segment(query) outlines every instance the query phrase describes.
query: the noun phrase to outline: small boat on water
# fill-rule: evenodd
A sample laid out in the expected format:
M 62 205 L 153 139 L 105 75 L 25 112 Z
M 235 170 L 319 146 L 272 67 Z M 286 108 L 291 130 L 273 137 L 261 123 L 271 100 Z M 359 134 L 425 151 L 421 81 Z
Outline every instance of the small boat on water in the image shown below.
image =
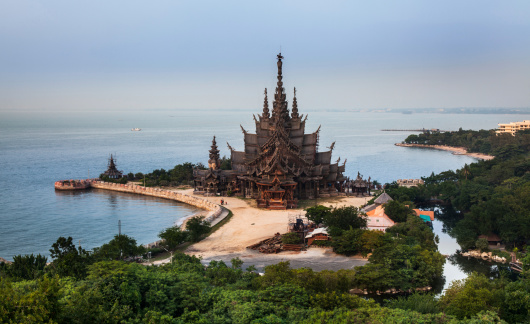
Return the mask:
M 141 131 L 141 129 L 139 128 L 132 128 L 131 131 Z
M 59 180 L 61 181 L 56 181 L 54 186 L 56 190 L 82 190 L 87 189 L 91 187 L 91 183 L 90 180 Z

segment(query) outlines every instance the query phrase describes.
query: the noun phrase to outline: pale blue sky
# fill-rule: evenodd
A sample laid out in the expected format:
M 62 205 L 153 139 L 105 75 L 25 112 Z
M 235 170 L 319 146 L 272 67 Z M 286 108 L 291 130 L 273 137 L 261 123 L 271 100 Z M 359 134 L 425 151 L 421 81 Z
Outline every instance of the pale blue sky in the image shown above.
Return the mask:
M 39 111 L 189 109 L 261 109 L 263 87 L 273 91 L 276 71 L 275 57 L 281 47 L 284 57 L 284 81 L 291 101 L 292 86 L 297 86 L 300 110 L 377 108 L 530 107 L 530 1 L 445 0 L 441 1 L 191 1 L 136 1 L 130 0 L 96 1 L 50 0 L 46 1 L 0 0 L 0 111 Z

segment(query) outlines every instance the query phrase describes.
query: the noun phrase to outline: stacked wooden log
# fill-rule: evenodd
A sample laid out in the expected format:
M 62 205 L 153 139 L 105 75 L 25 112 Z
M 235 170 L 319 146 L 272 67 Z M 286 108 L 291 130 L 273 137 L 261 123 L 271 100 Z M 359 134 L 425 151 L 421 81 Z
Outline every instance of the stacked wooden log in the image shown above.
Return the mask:
M 282 235 L 278 234 L 273 237 L 259 242 L 250 246 L 246 247 L 249 249 L 257 250 L 261 253 L 265 253 L 268 254 L 273 253 L 277 253 L 281 251 L 281 245 L 282 239 L 281 241 Z
M 264 253 L 268 254 L 273 253 L 278 253 L 282 251 L 302 251 L 304 248 L 304 244 L 282 244 L 282 234 L 277 233 L 274 237 L 267 239 L 261 241 L 255 244 L 248 246 L 247 249 L 258 250 L 260 253 Z

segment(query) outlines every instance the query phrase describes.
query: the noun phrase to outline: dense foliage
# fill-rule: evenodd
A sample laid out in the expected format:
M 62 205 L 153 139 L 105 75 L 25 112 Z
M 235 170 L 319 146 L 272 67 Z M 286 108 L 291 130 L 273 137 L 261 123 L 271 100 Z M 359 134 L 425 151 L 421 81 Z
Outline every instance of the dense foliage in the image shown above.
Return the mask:
M 207 168 L 201 163 L 195 164 L 188 162 L 176 165 L 172 170 L 158 169 L 146 174 L 140 173 L 132 174 L 131 172 L 127 177 L 131 180 L 138 180 L 143 182 L 145 177 L 145 186 L 171 186 L 188 185 L 192 184 L 193 178 L 193 169 L 198 169 L 203 170 Z M 220 165 L 220 169 L 225 170 L 231 170 L 231 159 L 224 156 L 219 159 Z
M 211 231 L 211 227 L 210 223 L 206 221 L 204 216 L 195 216 L 186 221 L 185 231 L 180 228 L 182 227 L 176 226 L 170 227 L 160 232 L 158 236 L 165 241 L 163 243 L 168 249 L 174 249 L 181 244 L 185 242 L 196 242 L 200 240 L 203 236 Z
M 390 228 L 373 243 L 373 251 L 369 259 L 369 263 L 361 267 L 356 268 L 355 282 L 357 287 L 374 291 L 378 290 L 382 291 L 393 288 L 404 290 L 423 287 L 432 286 L 442 277 L 444 258 L 437 250 L 436 239 L 430 228 L 425 225 L 417 216 L 409 216 L 406 222 L 397 224 Z
M 145 186 L 168 186 L 189 185 L 193 180 L 193 169 L 197 168 L 200 169 L 205 169 L 205 167 L 202 163 L 195 164 L 188 162 L 176 165 L 173 169 L 169 170 L 161 169 L 157 169 L 149 173 L 145 174 L 137 173 L 134 178 L 143 182 L 145 177 Z
M 494 154 L 496 159 L 465 165 L 461 170 L 447 171 L 422 178 L 425 182 L 424 186 L 412 188 L 399 187 L 396 183 L 387 185 L 386 190 L 395 200 L 402 201 L 412 200 L 417 204 L 428 202 L 433 198 L 442 201 L 461 213 L 456 213 L 457 219 L 449 229 L 464 249 L 475 247 L 479 235 L 498 234 L 502 240 L 510 246 L 525 246 L 530 238 L 530 134 L 526 132 L 519 132 L 514 136 L 507 134 L 496 136 L 490 131 L 476 131 L 461 131 L 436 134 L 421 134 L 422 142 L 462 146 L 473 149 L 478 137 L 482 142 L 481 146 L 490 147 L 479 151 Z M 410 135 L 407 141 L 412 141 Z
M 505 157 L 507 151 L 518 150 L 529 152 L 530 146 L 530 135 L 528 131 L 521 131 L 514 136 L 506 133 L 497 135 L 494 130 L 482 130 L 478 131 L 470 130 L 462 130 L 460 127 L 459 131 L 453 132 L 427 132 L 417 135 L 413 134 L 407 137 L 404 142 L 411 144 L 444 145 L 449 146 L 464 147 L 470 152 L 476 152 L 498 156 Z
M 328 232 L 333 236 L 339 236 L 346 230 L 362 228 L 366 227 L 366 219 L 359 209 L 353 206 L 337 207 L 334 208 L 318 205 L 306 209 L 306 214 L 309 220 L 310 220 L 317 224 L 322 224 L 328 228 Z
M 86 277 L 82 279 L 49 273 L 32 280 L 16 282 L 3 271 L 0 276 L 0 323 L 35 322 L 78 323 L 432 323 L 500 323 L 501 317 L 512 322 L 524 322 L 528 320 L 528 298 L 530 294 L 527 282 L 522 280 L 513 283 L 503 282 L 489 282 L 481 276 L 472 276 L 465 281 L 455 283 L 447 294 L 438 300 L 429 295 L 416 295 L 390 303 L 385 307 L 371 300 L 347 293 L 350 287 L 354 286 L 357 274 L 355 270 L 326 271 L 315 272 L 310 269 L 291 269 L 288 262 L 267 266 L 263 276 L 241 268 L 241 260 L 233 259 L 230 266 L 221 261 L 212 261 L 206 268 L 198 258 L 176 253 L 172 263 L 161 266 L 148 266 L 120 261 L 101 261 L 88 266 Z
M 429 228 L 415 215 L 410 207 L 397 201 L 392 201 L 389 205 L 393 216 L 401 222 L 384 232 L 366 230 L 366 218 L 356 207 L 350 207 L 332 208 L 319 205 L 306 209 L 308 219 L 321 223 L 328 227 L 328 232 L 332 237 L 331 245 L 336 253 L 348 255 L 360 254 L 365 255 L 371 254 L 369 258 L 369 264 L 356 268 L 357 273 L 354 282 L 356 287 L 374 291 L 379 290 L 383 291 L 392 288 L 407 290 L 413 288 L 432 286 L 441 277 L 444 261 L 443 257 L 437 250 L 437 239 Z

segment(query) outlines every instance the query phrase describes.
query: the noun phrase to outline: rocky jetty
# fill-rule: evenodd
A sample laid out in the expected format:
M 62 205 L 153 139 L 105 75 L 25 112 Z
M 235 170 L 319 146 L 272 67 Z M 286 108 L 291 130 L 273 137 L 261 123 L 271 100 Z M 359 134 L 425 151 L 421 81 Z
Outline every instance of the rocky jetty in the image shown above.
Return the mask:
M 492 262 L 505 263 L 507 262 L 506 258 L 504 257 L 497 256 L 492 254 L 492 252 L 482 252 L 479 250 L 471 250 L 469 251 L 460 253 L 462 256 L 478 258 Z

